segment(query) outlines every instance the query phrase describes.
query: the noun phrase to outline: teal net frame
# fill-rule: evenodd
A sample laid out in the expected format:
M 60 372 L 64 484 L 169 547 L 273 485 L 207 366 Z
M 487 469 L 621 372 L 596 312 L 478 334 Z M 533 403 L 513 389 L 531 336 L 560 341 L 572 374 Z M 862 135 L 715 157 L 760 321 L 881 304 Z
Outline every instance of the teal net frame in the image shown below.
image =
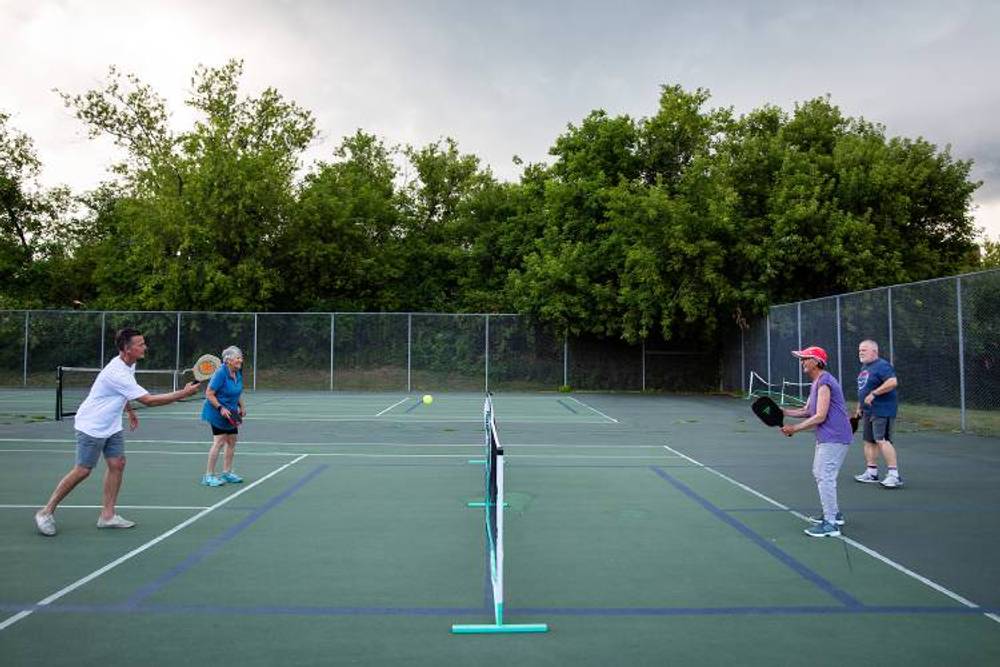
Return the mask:
M 504 595 L 503 580 L 504 562 L 503 539 L 504 497 L 504 453 L 497 426 L 491 397 L 487 395 L 483 407 L 486 458 L 482 461 L 473 461 L 484 466 L 484 502 L 469 504 L 474 507 L 483 506 L 487 553 L 489 562 L 494 614 L 494 624 L 452 624 L 452 634 L 515 633 L 540 633 L 548 631 L 548 624 L 504 624 Z

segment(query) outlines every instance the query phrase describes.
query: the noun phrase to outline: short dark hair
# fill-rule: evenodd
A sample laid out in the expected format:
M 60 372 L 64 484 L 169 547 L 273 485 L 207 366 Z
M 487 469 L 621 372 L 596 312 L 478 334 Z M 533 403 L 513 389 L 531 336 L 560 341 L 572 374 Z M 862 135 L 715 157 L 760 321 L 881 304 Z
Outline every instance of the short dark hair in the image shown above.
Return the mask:
M 134 337 L 142 335 L 141 332 L 134 328 L 126 327 L 117 332 L 115 340 L 118 351 L 124 351 Z

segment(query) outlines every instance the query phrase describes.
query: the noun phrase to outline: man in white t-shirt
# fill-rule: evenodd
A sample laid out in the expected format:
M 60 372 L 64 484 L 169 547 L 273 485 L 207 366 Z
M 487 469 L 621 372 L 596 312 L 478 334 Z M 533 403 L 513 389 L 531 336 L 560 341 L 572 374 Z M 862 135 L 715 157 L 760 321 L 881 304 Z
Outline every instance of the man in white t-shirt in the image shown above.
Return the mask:
M 88 477 L 103 453 L 108 468 L 104 482 L 103 505 L 97 524 L 97 528 L 131 528 L 136 524 L 118 515 L 115 510 L 126 461 L 125 457 L 122 418 L 123 409 L 128 413 L 130 430 L 135 430 L 138 425 L 138 418 L 128 401 L 135 400 L 149 407 L 169 404 L 197 393 L 200 383 L 190 382 L 182 389 L 170 393 L 151 395 L 135 381 L 135 363 L 145 356 L 146 344 L 143 336 L 136 329 L 126 328 L 118 332 L 115 342 L 120 353 L 101 370 L 88 395 L 77 411 L 74 422 L 76 433 L 76 464 L 58 483 L 48 502 L 35 516 L 36 525 L 41 535 L 52 536 L 56 534 L 54 513 L 59 503 L 81 482 Z

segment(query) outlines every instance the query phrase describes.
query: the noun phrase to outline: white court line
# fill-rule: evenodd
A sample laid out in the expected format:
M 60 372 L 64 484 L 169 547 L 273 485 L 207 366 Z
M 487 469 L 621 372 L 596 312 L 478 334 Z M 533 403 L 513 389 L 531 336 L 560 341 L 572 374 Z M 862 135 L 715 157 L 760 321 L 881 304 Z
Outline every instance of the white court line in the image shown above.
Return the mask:
M 287 413 L 263 414 L 255 413 L 245 419 L 244 423 L 263 420 L 277 422 L 370 422 L 375 420 L 371 415 L 336 417 L 317 417 Z M 608 418 L 614 423 L 619 422 L 605 415 L 605 420 L 574 419 L 568 416 L 563 419 L 531 418 L 514 418 L 504 417 L 502 424 L 556 424 L 566 426 L 585 424 L 596 425 L 609 423 Z M 482 418 L 431 418 L 424 415 L 414 415 L 410 417 L 394 419 L 378 419 L 380 423 L 432 424 L 437 423 L 482 423 Z M 197 414 L 161 413 L 157 415 L 145 415 L 140 412 L 140 420 L 196 421 L 200 418 Z
M 240 440 L 237 444 L 260 446 L 338 446 L 420 448 L 429 447 L 452 448 L 483 448 L 483 443 L 412 443 L 345 441 L 303 442 L 293 441 L 270 441 Z M 553 447 L 569 449 L 609 449 L 613 448 L 632 449 L 662 449 L 661 445 L 628 444 L 624 445 L 556 443 L 518 443 L 504 442 L 505 446 L 520 448 L 546 448 Z M 209 445 L 208 440 L 180 440 L 136 439 L 128 438 L 126 444 L 154 444 Z M 74 445 L 76 440 L 69 438 L 46 439 L 45 438 L 0 438 L 0 442 L 33 443 L 58 443 Z M 10 449 L 0 448 L 0 453 L 7 451 L 27 452 L 34 451 L 67 451 L 63 450 Z
M 620 423 L 616 418 L 611 417 L 574 397 L 570 396 L 569 398 L 574 401 L 598 414 L 614 423 Z
M 205 506 L 167 506 L 125 505 L 116 505 L 116 508 L 142 510 L 202 510 L 209 509 Z M 37 509 L 43 505 L 36 504 L 32 505 L 4 504 L 0 504 L 0 509 Z M 61 505 L 57 506 L 60 509 L 102 509 L 103 505 Z
M 404 398 L 390 406 L 379 412 L 375 416 L 377 417 L 382 415 L 410 399 L 408 397 L 404 397 Z
M 378 454 L 347 452 L 275 452 L 240 452 L 241 457 L 279 457 L 302 456 L 325 457 L 360 458 L 394 458 L 467 459 L 472 454 L 409 454 L 405 453 L 385 454 Z M 663 454 L 643 456 L 627 455 L 582 455 L 550 454 L 515 454 L 516 459 L 561 459 L 584 460 L 661 460 L 665 458 Z M 129 455 L 203 456 L 204 451 L 152 450 L 129 451 Z M 28 453 L 32 452 L 66 454 L 66 450 L 42 449 L 30 450 L 0 450 L 0 454 L 5 451 Z
M 288 463 L 283 465 L 242 489 L 228 496 L 214 505 L 205 509 L 155 538 L 138 547 L 80 579 L 39 601 L 33 606 L 46 606 L 152 547 L 215 510 L 305 458 L 308 455 L 303 455 Z M 21 611 L 0 623 L 0 632 L 32 614 L 35 609 Z
M 861 543 L 842 535 L 839 539 L 882 562 L 887 565 L 969 608 L 979 609 L 981 606 L 877 552 Z M 732 478 L 664 444 L 663 448 L 701 468 L 718 476 L 728 482 L 746 491 L 772 505 L 808 522 L 808 517 Z M 1000 615 L 984 613 L 986 617 L 1000 623 Z

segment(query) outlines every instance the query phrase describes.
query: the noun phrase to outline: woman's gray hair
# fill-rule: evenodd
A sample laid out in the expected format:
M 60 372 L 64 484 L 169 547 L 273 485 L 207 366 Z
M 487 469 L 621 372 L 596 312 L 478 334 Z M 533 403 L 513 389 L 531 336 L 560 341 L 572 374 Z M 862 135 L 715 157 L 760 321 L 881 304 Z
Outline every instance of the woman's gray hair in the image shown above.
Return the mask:
M 222 351 L 222 358 L 223 362 L 227 362 L 231 359 L 238 358 L 242 358 L 243 354 L 240 348 L 236 346 L 229 346 Z

